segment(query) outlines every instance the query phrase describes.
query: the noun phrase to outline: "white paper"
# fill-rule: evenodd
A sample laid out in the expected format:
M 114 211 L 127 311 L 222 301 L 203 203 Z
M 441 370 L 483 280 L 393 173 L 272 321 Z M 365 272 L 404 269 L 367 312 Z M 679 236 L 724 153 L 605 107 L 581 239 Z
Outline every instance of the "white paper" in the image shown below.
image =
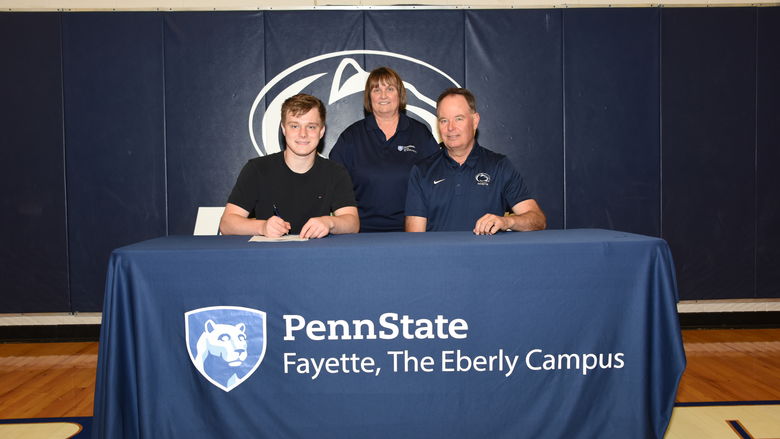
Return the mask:
M 263 236 L 258 235 L 252 236 L 249 240 L 249 242 L 294 242 L 307 241 L 309 238 L 301 238 L 300 235 L 285 235 L 280 237 L 274 238 Z

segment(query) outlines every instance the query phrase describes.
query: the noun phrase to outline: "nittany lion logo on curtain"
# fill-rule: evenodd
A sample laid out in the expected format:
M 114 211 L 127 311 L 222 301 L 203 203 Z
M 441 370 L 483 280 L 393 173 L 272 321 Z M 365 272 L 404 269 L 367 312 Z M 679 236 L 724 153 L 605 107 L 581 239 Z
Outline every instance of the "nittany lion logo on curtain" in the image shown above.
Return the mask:
M 251 141 L 257 153 L 261 156 L 281 151 L 279 136 L 280 112 L 284 100 L 298 93 L 305 92 L 320 97 L 328 108 L 328 126 L 323 153 L 327 156 L 339 133 L 355 120 L 346 120 L 342 126 L 335 122 L 333 116 L 344 112 L 344 108 L 335 107 L 345 99 L 357 97 L 350 105 L 355 109 L 362 107 L 362 95 L 369 72 L 362 68 L 359 62 L 366 56 L 380 57 L 404 77 L 404 85 L 407 90 L 407 114 L 415 116 L 428 126 L 438 140 L 438 133 L 435 112 L 435 99 L 441 91 L 448 87 L 459 87 L 458 83 L 442 70 L 422 60 L 392 52 L 372 50 L 347 50 L 322 54 L 299 62 L 287 68 L 265 84 L 255 99 L 249 112 L 248 127 Z M 425 89 L 406 76 L 407 71 L 417 78 L 435 79 L 436 87 Z M 262 104 L 267 102 L 267 108 L 263 111 Z
M 187 348 L 191 360 L 196 369 L 211 383 L 227 392 L 232 390 L 250 377 L 258 368 L 264 357 L 266 349 L 266 313 L 255 309 L 232 306 L 215 306 L 192 310 L 185 313 L 185 328 Z

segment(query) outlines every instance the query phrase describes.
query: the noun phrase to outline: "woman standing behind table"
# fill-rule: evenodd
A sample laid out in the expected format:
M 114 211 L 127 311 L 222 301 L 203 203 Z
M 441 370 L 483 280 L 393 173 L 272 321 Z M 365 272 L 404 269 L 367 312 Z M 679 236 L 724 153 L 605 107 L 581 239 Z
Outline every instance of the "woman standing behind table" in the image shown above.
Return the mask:
M 405 114 L 406 100 L 406 90 L 398 73 L 387 67 L 380 67 L 369 73 L 364 92 L 364 109 L 368 113 L 366 117 L 348 127 L 340 136 L 330 153 L 329 158 L 344 165 L 352 178 L 360 218 L 361 232 L 404 231 L 404 207 L 410 170 L 415 163 L 437 151 L 439 146 L 426 126 Z

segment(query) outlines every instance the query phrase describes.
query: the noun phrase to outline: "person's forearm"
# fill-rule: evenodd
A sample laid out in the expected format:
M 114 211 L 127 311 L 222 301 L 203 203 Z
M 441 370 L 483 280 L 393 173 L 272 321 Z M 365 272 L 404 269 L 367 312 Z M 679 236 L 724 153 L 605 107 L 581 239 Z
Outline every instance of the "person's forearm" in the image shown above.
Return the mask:
M 406 216 L 405 221 L 404 228 L 405 232 L 426 232 L 427 224 L 427 218 L 423 217 L 411 216 Z
M 331 234 L 342 234 L 359 233 L 359 219 L 357 215 L 349 214 L 342 214 L 344 215 L 332 216 L 327 216 L 321 217 L 329 227 Z
M 266 220 L 259 220 L 251 218 L 247 218 L 234 214 L 224 214 L 220 222 L 220 232 L 224 235 L 264 235 L 265 226 Z
M 512 214 L 504 218 L 509 222 L 509 227 L 507 229 L 515 231 L 531 231 L 544 230 L 546 227 L 546 219 L 543 213 L 533 211 L 520 214 Z

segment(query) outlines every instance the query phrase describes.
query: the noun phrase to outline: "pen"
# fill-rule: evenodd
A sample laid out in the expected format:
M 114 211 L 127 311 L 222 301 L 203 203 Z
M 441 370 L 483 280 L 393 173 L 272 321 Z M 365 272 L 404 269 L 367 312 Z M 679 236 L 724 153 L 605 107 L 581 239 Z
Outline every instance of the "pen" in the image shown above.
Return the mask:
M 277 217 L 278 217 L 284 221 L 284 219 L 282 218 L 278 208 L 276 204 L 274 203 L 272 204 L 273 208 L 273 215 Z M 283 235 L 287 235 L 288 232 L 286 230 L 283 234 Z

